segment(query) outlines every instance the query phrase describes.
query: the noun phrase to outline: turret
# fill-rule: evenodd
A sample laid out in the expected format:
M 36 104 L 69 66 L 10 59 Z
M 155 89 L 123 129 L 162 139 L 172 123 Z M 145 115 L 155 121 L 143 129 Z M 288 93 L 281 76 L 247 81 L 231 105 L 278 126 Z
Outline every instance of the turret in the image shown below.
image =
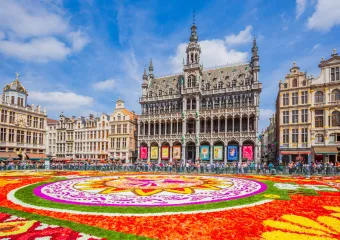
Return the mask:
M 153 70 L 153 66 L 152 59 L 150 60 L 149 71 L 149 78 L 152 79 L 154 78 Z
M 256 37 L 254 37 L 253 42 L 252 50 L 252 54 L 251 63 L 253 76 L 254 82 L 258 82 L 259 80 L 259 70 L 260 72 L 259 60 L 258 49 L 256 41 Z
M 142 88 L 142 96 L 145 97 L 147 96 L 148 78 L 148 76 L 146 71 L 146 67 L 144 67 L 143 79 Z

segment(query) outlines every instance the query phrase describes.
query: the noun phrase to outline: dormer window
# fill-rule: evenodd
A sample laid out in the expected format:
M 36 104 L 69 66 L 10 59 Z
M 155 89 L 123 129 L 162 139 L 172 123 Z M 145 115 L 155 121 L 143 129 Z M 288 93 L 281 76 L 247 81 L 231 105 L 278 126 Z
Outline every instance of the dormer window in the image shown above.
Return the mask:
M 288 88 L 288 84 L 286 83 L 283 85 L 286 90 Z
M 149 97 L 152 97 L 153 93 L 152 95 L 152 91 L 149 92 Z
M 220 90 L 223 86 L 223 82 L 221 80 L 218 84 L 218 87 Z
M 297 79 L 293 79 L 292 87 L 293 85 L 293 87 L 297 87 L 298 86 Z
M 331 81 L 340 80 L 339 71 L 339 67 L 335 67 L 331 68 Z

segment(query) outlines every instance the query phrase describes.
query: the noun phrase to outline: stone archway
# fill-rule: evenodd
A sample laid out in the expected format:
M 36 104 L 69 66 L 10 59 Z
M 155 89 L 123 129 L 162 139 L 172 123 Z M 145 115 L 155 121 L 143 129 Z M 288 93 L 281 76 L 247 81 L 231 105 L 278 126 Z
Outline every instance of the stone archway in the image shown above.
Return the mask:
M 242 161 L 254 161 L 255 159 L 255 143 L 251 140 L 245 140 L 242 144 Z
M 233 140 L 234 141 L 229 141 L 227 147 L 227 161 L 230 162 L 234 162 L 239 161 L 239 143 L 237 141 Z
M 190 160 L 194 162 L 196 158 L 196 147 L 194 142 L 191 141 L 186 143 L 186 157 L 185 155 L 186 160 Z

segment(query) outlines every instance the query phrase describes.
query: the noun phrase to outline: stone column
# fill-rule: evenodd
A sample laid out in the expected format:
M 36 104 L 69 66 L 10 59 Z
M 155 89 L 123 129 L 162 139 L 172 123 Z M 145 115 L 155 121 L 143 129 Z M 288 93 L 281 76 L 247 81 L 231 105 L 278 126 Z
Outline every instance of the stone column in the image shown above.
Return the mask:
M 224 164 L 228 163 L 227 162 L 227 145 L 225 145 L 224 148 Z
M 162 148 L 161 144 L 160 147 L 158 149 L 158 163 L 162 162 L 161 161 L 161 146 Z
M 164 132 L 166 136 L 167 134 L 167 122 L 165 120 L 165 129 L 164 127 L 165 131 L 166 132 Z
M 148 156 L 147 160 L 150 161 L 150 153 L 151 147 L 150 146 L 146 147 L 148 148 Z
M 137 148 L 137 155 L 138 153 L 137 158 L 138 160 L 140 157 L 140 145 L 138 145 Z
M 173 162 L 172 155 L 173 146 L 170 146 L 170 162 Z
M 148 136 L 150 136 L 150 131 L 151 125 L 149 120 L 148 125 Z
M 213 133 L 213 118 L 211 118 L 211 133 Z
M 249 133 L 250 128 L 249 123 L 249 115 L 247 118 L 247 130 Z
M 161 129 L 162 129 L 161 125 L 162 127 L 162 122 L 160 120 L 159 125 L 159 135 L 162 135 Z
M 228 116 L 226 116 L 225 119 L 225 132 L 227 132 L 227 128 Z
M 176 130 L 176 134 L 180 133 L 179 132 L 179 128 L 178 130 L 179 123 L 178 125 L 179 120 L 177 118 L 176 125 L 177 125 Z
M 233 124 L 232 129 L 233 135 L 235 131 L 234 132 L 235 128 L 235 120 L 234 122 L 235 118 L 233 115 L 232 122 L 232 126 Z
M 186 157 L 185 154 L 186 148 L 184 144 L 182 142 L 182 158 L 185 164 L 186 161 Z
M 206 122 L 207 122 L 206 118 L 204 118 L 204 133 L 206 133 Z
M 196 145 L 196 152 L 195 156 L 196 154 L 196 159 L 195 160 L 199 158 L 199 148 L 200 146 L 199 141 Z
M 154 134 L 152 135 L 156 135 L 156 123 L 155 121 L 153 126 L 154 130 L 153 132 Z
M 210 164 L 214 163 L 213 162 L 213 145 L 210 145 Z
M 174 134 L 173 133 L 173 121 L 171 119 L 170 126 L 170 135 Z
M 239 161 L 241 164 L 242 160 L 242 145 L 240 145 L 239 148 Z
M 218 131 L 217 131 L 219 134 L 220 130 L 220 117 L 218 117 Z

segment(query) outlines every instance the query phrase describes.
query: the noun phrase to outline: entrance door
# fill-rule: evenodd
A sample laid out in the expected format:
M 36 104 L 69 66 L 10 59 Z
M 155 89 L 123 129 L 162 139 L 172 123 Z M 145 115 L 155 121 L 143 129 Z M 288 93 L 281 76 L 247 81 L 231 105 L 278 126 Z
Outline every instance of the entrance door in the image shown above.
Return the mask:
M 187 160 L 192 160 L 194 162 L 196 157 L 195 156 L 195 146 L 192 142 L 191 144 L 188 144 L 186 148 L 188 150 L 186 150 L 187 152 L 186 157 L 187 155 Z

